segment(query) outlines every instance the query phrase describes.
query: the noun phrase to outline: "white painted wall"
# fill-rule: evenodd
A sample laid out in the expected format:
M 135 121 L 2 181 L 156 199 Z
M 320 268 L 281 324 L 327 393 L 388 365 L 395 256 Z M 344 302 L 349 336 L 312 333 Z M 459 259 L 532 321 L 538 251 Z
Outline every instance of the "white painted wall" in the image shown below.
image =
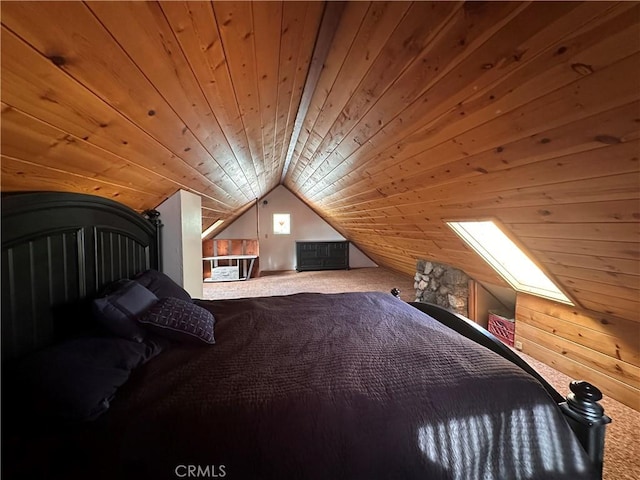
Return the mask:
M 285 186 L 279 186 L 258 202 L 259 226 L 259 233 L 256 218 L 256 208 L 251 208 L 214 238 L 219 239 L 259 239 L 260 269 L 264 271 L 293 270 L 296 264 L 295 242 L 299 240 L 346 240 L 339 233 L 294 195 Z M 276 213 L 289 213 L 291 217 L 291 235 L 273 235 L 272 216 Z M 375 267 L 378 266 L 352 244 L 350 244 L 350 268 Z
M 203 276 L 202 251 L 202 210 L 200 197 L 184 190 L 180 190 L 156 208 L 161 214 L 160 218 L 163 224 L 161 231 L 163 247 L 163 272 L 184 288 L 193 298 L 202 298 L 203 292 L 202 286 Z

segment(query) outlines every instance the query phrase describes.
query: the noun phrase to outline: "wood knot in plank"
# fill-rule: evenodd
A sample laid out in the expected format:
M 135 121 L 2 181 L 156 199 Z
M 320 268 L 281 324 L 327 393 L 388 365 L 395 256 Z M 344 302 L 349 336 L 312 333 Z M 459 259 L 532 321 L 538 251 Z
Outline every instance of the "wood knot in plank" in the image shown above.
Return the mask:
M 572 70 L 581 75 L 589 75 L 595 72 L 592 66 L 580 63 L 576 63 L 571 65 Z
M 612 145 L 621 143 L 621 142 L 620 138 L 614 136 L 608 135 L 597 135 L 595 138 L 596 141 L 602 143 Z
M 63 56 L 57 55 L 52 55 L 47 58 L 55 65 L 59 67 L 63 66 L 67 63 L 65 58 Z

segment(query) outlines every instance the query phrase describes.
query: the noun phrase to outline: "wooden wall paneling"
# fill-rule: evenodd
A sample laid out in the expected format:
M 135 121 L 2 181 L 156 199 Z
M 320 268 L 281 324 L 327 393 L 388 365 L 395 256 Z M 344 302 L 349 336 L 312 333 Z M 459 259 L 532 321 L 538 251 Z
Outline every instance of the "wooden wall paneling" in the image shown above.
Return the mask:
M 640 309 L 637 298 L 634 300 L 630 300 L 615 298 L 596 292 L 592 292 L 569 288 L 573 295 L 579 299 L 581 306 L 592 311 L 601 312 L 622 318 L 640 322 Z
M 264 153 L 264 140 L 262 134 L 260 105 L 257 73 L 253 5 L 249 2 L 215 2 L 213 6 L 216 19 L 234 89 L 235 97 L 238 103 L 239 109 L 253 159 L 260 188 L 260 192 L 267 192 L 267 183 L 263 159 Z
M 583 76 L 588 74 L 589 70 L 581 70 L 578 66 L 588 64 L 594 70 L 600 70 L 638 51 L 638 46 L 633 40 L 639 34 L 637 26 L 629 23 L 627 12 L 617 12 L 617 17 L 605 24 L 606 16 L 599 16 L 591 22 L 577 35 L 574 30 L 568 38 L 562 38 L 546 48 L 543 52 L 524 61 L 520 59 L 516 68 L 506 74 L 489 88 L 474 95 L 437 120 L 436 124 L 428 125 L 414 135 L 419 136 L 433 136 L 437 138 L 452 138 L 478 125 L 478 119 L 482 122 L 497 115 L 503 115 L 517 108 L 528 104 L 557 89 L 571 84 Z M 616 47 L 603 52 L 601 45 L 604 40 L 614 42 Z M 553 122 L 540 124 L 551 127 Z M 528 50 L 526 56 L 531 54 Z
M 450 202 L 463 201 L 469 197 L 476 204 L 485 199 L 495 202 L 497 192 L 500 196 L 516 194 L 522 196 L 531 191 L 535 191 L 553 185 L 553 190 L 546 194 L 558 198 L 563 183 L 568 191 L 563 193 L 568 196 L 573 184 L 600 178 L 605 183 L 607 177 L 618 177 L 638 172 L 638 163 L 635 159 L 639 143 L 634 141 L 604 147 L 607 153 L 607 163 L 600 161 L 603 153 L 597 150 L 565 156 L 501 171 L 484 173 L 478 176 L 449 183 L 432 185 L 427 182 L 420 188 L 416 188 L 409 192 L 396 195 L 384 195 L 382 199 L 357 202 L 351 199 L 350 206 L 358 205 L 362 209 L 374 208 L 390 204 L 417 203 L 424 199 L 433 199 L 424 203 L 437 203 L 437 205 L 446 205 Z M 618 192 L 613 191 L 605 191 L 601 188 L 589 193 L 603 198 L 609 194 L 626 194 L 626 188 L 617 188 Z M 574 198 L 564 198 L 564 203 L 578 199 L 579 191 Z
M 207 257 L 214 256 L 213 249 L 213 242 L 210 238 L 202 242 L 202 258 Z M 203 268 L 203 279 L 210 278 L 211 276 L 211 265 L 209 261 L 202 260 Z
M 636 200 L 631 199 L 627 200 L 594 202 L 590 203 L 544 205 L 520 208 L 514 208 L 504 207 L 499 210 L 499 217 L 503 223 L 512 223 L 523 222 L 540 224 L 549 223 L 571 223 L 577 219 L 581 220 L 587 218 L 591 221 L 601 223 L 632 222 L 640 218 L 640 203 Z
M 423 65 L 418 64 L 416 68 L 428 67 L 438 73 L 418 88 L 419 99 L 414 98 L 402 98 L 400 103 L 392 96 L 380 101 L 380 106 L 370 112 L 379 116 L 364 120 L 364 125 L 378 125 L 378 136 L 362 135 L 360 139 L 360 147 L 356 152 L 358 157 L 376 158 L 375 151 L 379 153 L 383 145 L 389 152 L 382 155 L 383 160 L 397 153 L 401 147 L 399 134 L 404 136 L 416 129 L 415 120 L 419 118 L 423 122 L 428 118 L 437 118 L 466 97 L 450 98 L 451 93 L 460 94 L 457 90 L 439 92 L 438 89 L 467 84 L 468 91 L 467 96 L 477 91 L 484 82 L 495 80 L 497 72 L 491 72 L 487 69 L 478 69 L 478 53 L 473 51 L 479 46 L 491 49 L 493 57 L 497 48 L 501 50 L 515 41 L 511 32 L 509 39 L 493 36 L 490 43 L 486 41 L 492 34 L 502 29 L 509 20 L 524 8 L 523 4 L 516 10 L 512 12 L 514 6 L 495 4 L 490 7 L 483 6 L 470 13 L 466 9 L 461 11 L 450 30 L 459 35 L 455 42 L 445 36 L 441 40 L 446 41 L 441 47 L 449 49 L 452 42 L 460 51 L 452 50 L 442 60 L 438 54 L 436 64 L 432 65 L 433 59 L 427 58 Z M 324 187 L 346 174 L 351 165 L 346 162 L 333 172 L 332 176 L 307 194 L 312 198 L 319 193 L 318 187 Z M 473 23 L 491 25 L 485 30 L 476 30 L 474 26 L 467 30 Z M 527 32 L 531 25 L 524 29 L 516 29 L 516 36 Z M 465 74 L 457 71 L 461 65 L 469 65 Z M 412 120 L 409 112 L 417 110 L 422 112 Z M 390 110 L 395 116 L 388 117 L 380 116 L 383 111 L 386 116 Z M 408 105 L 406 108 L 400 113 L 397 105 Z M 507 75 L 502 65 L 500 75 Z M 470 61 L 469 58 L 471 52 L 475 53 Z M 411 82 L 410 75 L 404 82 Z M 484 77 L 478 78 L 479 72 Z M 403 88 L 396 88 L 402 92 Z
M 384 49 L 378 51 L 369 47 L 368 53 L 371 57 L 371 63 L 357 85 L 351 90 L 338 90 L 344 96 L 339 103 L 331 100 L 330 105 L 335 108 L 333 115 L 328 111 L 326 125 L 331 125 L 311 159 L 311 168 L 307 169 L 306 180 L 300 178 L 296 185 L 300 192 L 305 192 L 332 169 L 333 165 L 341 163 L 347 155 L 337 148 L 366 114 L 387 91 L 395 84 L 398 77 L 406 78 L 410 76 L 412 84 L 420 83 L 423 78 L 430 73 L 431 66 L 422 66 L 422 75 L 412 70 L 411 66 L 417 63 L 424 65 L 427 58 L 433 57 L 431 49 L 432 39 L 440 34 L 442 25 L 462 4 L 449 2 L 433 3 L 415 2 L 403 15 L 384 45 Z M 354 148 L 361 142 L 360 136 L 347 143 Z M 398 89 L 405 96 L 411 95 L 408 89 Z M 394 105 L 406 102 L 406 98 L 401 101 L 394 101 Z M 394 12 L 389 12 L 388 17 L 392 16 Z
M 259 255 L 259 249 L 258 240 L 254 239 L 232 239 L 226 240 L 207 239 L 202 242 L 202 251 L 203 257 L 230 255 Z M 211 265 L 209 261 L 203 261 L 203 278 L 211 278 Z M 251 278 L 257 277 L 259 270 L 259 258 L 254 261 L 254 265 L 251 274 Z M 214 265 L 226 265 L 231 262 L 222 260 L 216 261 Z M 241 277 L 247 274 L 241 272 Z M 244 268 L 244 264 L 240 268 Z
M 522 342 L 524 352 L 575 378 L 588 380 L 601 388 L 604 393 L 636 409 L 640 408 L 640 392 L 638 388 L 640 333 L 637 322 L 630 321 L 584 311 L 529 295 L 518 294 L 516 309 L 516 340 Z
M 373 2 L 370 7 L 365 18 L 359 28 L 358 32 L 330 91 L 323 104 L 312 128 L 318 138 L 326 138 L 336 117 L 340 115 L 349 99 L 357 88 L 360 80 L 370 68 L 392 33 L 396 28 L 410 5 L 405 2 Z M 291 178 L 300 186 L 312 174 L 315 167 L 312 162 L 313 156 L 317 150 L 313 149 L 309 153 L 303 169 L 303 164 L 299 162 Z M 321 148 L 321 141 L 316 148 Z M 368 54 L 362 55 L 363 51 Z
M 520 240 L 526 241 L 527 246 L 534 250 L 539 250 L 547 252 L 554 252 L 574 254 L 597 257 L 603 258 L 603 257 L 624 259 L 631 260 L 637 260 L 640 253 L 639 244 L 632 242 L 623 242 L 619 241 L 611 242 L 604 242 L 588 240 L 545 238 L 538 238 L 528 237 Z
M 205 149 L 210 159 L 206 162 L 225 173 L 229 177 L 232 187 L 248 201 L 253 199 L 256 180 L 250 185 L 214 114 L 211 110 L 182 50 L 158 3 L 152 2 L 127 2 L 123 3 L 91 2 L 87 4 L 93 13 L 170 106 L 193 135 L 194 139 Z M 186 146 L 184 152 L 190 151 L 193 147 Z
M 404 135 L 404 139 L 398 138 L 396 143 L 388 143 L 386 149 L 371 158 L 377 160 L 367 163 L 365 179 L 375 174 L 389 172 L 393 175 L 398 169 L 393 167 L 402 161 L 405 168 L 412 171 L 431 166 L 434 161 L 451 161 L 451 155 L 435 150 L 427 154 L 429 146 L 433 148 L 446 139 L 467 129 L 494 117 L 498 112 L 500 120 L 504 114 L 538 97 L 545 92 L 549 92 L 580 77 L 579 73 L 568 67 L 567 63 L 572 58 L 563 58 L 564 54 L 576 56 L 584 49 L 589 47 L 597 40 L 602 41 L 604 34 L 598 30 L 601 26 L 598 21 L 590 30 L 580 37 L 580 41 L 566 42 L 567 38 L 561 38 L 554 44 L 546 48 L 542 56 L 527 50 L 527 54 L 513 65 L 502 66 L 497 73 L 501 74 L 500 91 L 493 82 L 489 84 L 493 89 L 486 93 L 483 108 L 479 110 L 462 102 L 452 107 L 448 116 L 442 117 L 435 116 L 434 110 L 422 119 L 435 118 L 436 125 L 429 123 L 421 130 L 409 135 L 410 129 L 405 126 L 410 121 L 402 114 L 404 128 L 398 131 Z M 586 57 L 596 65 L 607 64 L 628 54 L 629 51 L 637 51 L 637 42 L 627 40 L 637 34 L 637 25 L 627 26 L 623 31 L 624 35 L 616 36 L 620 47 L 612 60 L 611 52 L 603 57 L 603 53 L 598 49 L 593 53 L 597 58 Z M 540 78 L 538 86 L 531 79 L 519 78 L 514 89 L 510 73 L 524 71 L 534 78 Z M 458 156 L 470 154 L 468 147 L 462 150 L 459 144 L 468 144 L 457 139 L 449 144 Z M 479 146 L 486 145 L 491 136 L 490 131 L 487 137 L 479 133 L 473 137 L 483 139 Z M 468 93 L 477 94 L 478 83 L 474 82 Z M 496 48 L 505 43 L 509 44 L 510 39 L 497 37 L 501 41 Z M 476 65 L 478 60 L 471 58 L 467 69 Z M 349 182 L 353 184 L 354 176 L 359 172 L 351 171 Z M 411 164 L 406 161 L 422 152 L 423 156 L 417 157 Z M 337 179 L 345 174 L 343 170 L 335 171 Z M 344 179 L 333 187 L 342 190 Z M 544 72 L 550 69 L 555 71 L 550 78 Z M 362 147 L 369 148 L 375 143 L 375 139 Z M 538 122 L 538 126 L 549 126 L 547 122 Z M 439 99 L 436 90 L 429 93 Z M 620 28 L 616 23 L 611 29 Z M 513 117 L 519 119 L 521 112 Z M 442 130 L 448 125 L 450 131 Z M 328 184 L 334 177 L 325 180 Z M 458 72 L 454 69 L 450 75 Z M 553 79 L 553 83 L 549 83 L 549 78 Z M 558 51 L 565 52 L 559 56 Z M 571 30 L 565 30 L 564 35 Z M 422 161 L 428 157 L 428 162 Z M 589 43 L 585 39 L 592 39 Z M 443 92 L 442 97 L 447 98 Z
M 450 236 L 436 230 L 423 229 L 404 227 L 407 230 L 403 230 L 403 227 L 397 225 L 386 224 L 382 224 L 364 226 L 352 225 L 348 223 L 342 223 L 351 233 L 357 233 L 366 234 L 370 232 L 385 236 L 392 236 L 401 237 L 405 239 L 419 239 L 428 238 L 435 241 L 449 240 Z
M 634 275 L 640 275 L 640 263 L 635 259 L 623 259 L 608 257 L 597 257 L 589 255 L 559 252 L 551 252 L 532 249 L 531 252 L 547 264 L 556 264 L 561 266 L 578 267 L 583 267 L 604 272 L 620 273 Z
M 470 209 L 491 207 L 498 208 L 505 206 L 516 207 L 520 206 L 545 205 L 557 203 L 574 203 L 603 201 L 626 200 L 640 197 L 638 190 L 637 173 L 631 172 L 599 178 L 586 179 L 553 184 L 553 189 L 542 186 L 536 186 L 524 188 L 520 191 L 516 190 L 504 191 L 498 196 L 491 199 L 488 194 L 480 198 L 467 201 Z
M 251 186 L 251 194 L 257 197 L 260 192 L 258 187 L 257 172 L 250 150 L 246 131 L 242 120 L 224 50 L 219 34 L 211 2 L 162 2 L 160 5 L 173 31 L 206 99 L 208 104 L 215 115 L 240 165 L 243 173 Z
M 26 41 L 45 57 L 55 57 L 59 67 L 111 106 L 115 107 L 143 130 L 153 136 L 156 141 L 166 147 L 212 182 L 221 195 L 237 207 L 238 199 L 233 195 L 235 187 L 229 176 L 211 164 L 211 157 L 169 105 L 86 6 L 79 2 L 59 4 L 55 3 L 16 2 L 2 7 L 2 23 Z M 100 56 L 93 55 L 99 50 Z
M 545 216 L 551 198 L 555 204 L 561 205 L 568 204 L 572 207 L 583 202 L 589 204 L 599 201 L 627 204 L 635 202 L 640 195 L 638 191 L 637 172 L 624 174 L 538 186 L 494 192 L 484 191 L 466 191 L 464 185 L 459 185 L 461 198 L 453 199 L 442 208 L 437 199 L 437 191 L 431 195 L 427 190 L 395 198 L 396 206 L 402 213 L 387 216 L 388 221 L 393 224 L 396 218 L 407 218 L 425 222 L 439 222 L 441 218 L 454 219 L 485 218 L 487 214 L 499 217 L 503 207 L 508 208 L 513 212 L 516 208 L 525 207 L 539 211 L 541 216 Z M 589 221 L 588 212 L 580 208 L 580 221 Z M 350 212 L 358 211 L 358 204 L 344 211 L 348 216 Z M 338 214 L 327 217 L 340 222 L 342 216 Z M 362 205 L 363 210 L 372 209 L 369 205 Z M 483 211 L 483 215 L 476 214 Z
M 283 4 L 278 2 L 256 2 L 252 4 L 254 22 L 253 29 L 259 106 L 260 126 L 263 142 L 263 150 L 261 158 L 264 163 L 267 181 L 265 192 L 276 186 L 279 182 L 279 173 L 284 160 L 281 156 L 275 157 L 277 118 L 278 92 L 280 74 L 279 70 L 282 44 L 281 38 L 283 15 Z M 286 74 L 292 75 L 293 71 Z
M 583 279 L 571 277 L 564 275 L 558 275 L 556 278 L 564 284 L 568 289 L 570 294 L 573 290 L 577 294 L 581 292 L 589 292 L 589 298 L 594 299 L 601 297 L 605 297 L 609 298 L 608 303 L 617 303 L 621 300 L 627 300 L 633 304 L 640 296 L 639 285 L 640 277 L 635 277 L 624 285 L 612 283 L 607 279 L 606 283 L 592 279 Z
M 407 44 L 414 48 L 402 50 L 412 54 L 412 58 L 405 60 L 408 64 L 406 68 L 399 69 L 399 75 L 394 79 L 393 88 L 386 89 L 376 98 L 367 98 L 371 107 L 364 110 L 362 114 L 338 118 L 337 126 L 349 132 L 330 136 L 332 143 L 323 148 L 322 152 L 334 152 L 330 157 L 327 153 L 317 159 L 319 166 L 313 184 L 317 188 L 320 182 L 330 183 L 336 177 L 332 176 L 327 180 L 322 179 L 340 164 L 347 166 L 349 162 L 344 161 L 363 145 L 372 139 L 382 128 L 419 97 L 422 92 L 439 79 L 464 52 L 490 35 L 502 26 L 504 18 L 517 8 L 516 4 L 496 3 L 486 5 L 479 16 L 466 8 L 450 10 L 454 3 L 444 3 L 446 9 L 439 12 L 417 12 L 407 15 L 408 21 L 431 17 L 442 25 L 429 25 L 425 28 L 420 29 L 423 33 L 419 37 L 413 32 L 411 24 L 397 30 L 401 34 L 394 37 L 400 49 Z M 394 50 L 395 44 L 390 41 L 388 49 L 377 64 L 380 70 L 395 71 L 393 58 L 400 56 Z M 380 72 L 373 69 L 364 81 L 376 82 Z M 302 185 L 304 194 L 311 196 L 314 192 Z M 365 93 L 376 92 L 375 88 L 365 86 Z M 430 9 L 434 4 L 422 3 L 423 8 Z M 411 125 L 403 120 L 406 129 Z M 433 29 L 434 35 L 427 35 Z M 428 111 L 434 110 L 432 105 Z
M 115 187 L 132 188 L 152 196 L 159 197 L 171 195 L 177 186 L 149 169 L 142 168 L 76 137 L 53 127 L 2 103 L 1 142 L 2 155 L 36 164 L 52 167 L 58 170 L 71 172 L 90 181 L 97 177 L 112 183 Z
M 527 187 L 526 191 L 519 192 L 516 185 L 513 189 L 489 192 L 491 177 L 487 178 L 484 188 L 469 192 L 464 182 L 451 183 L 440 188 L 439 192 L 449 192 L 455 198 L 447 198 L 444 205 L 433 190 L 440 185 L 436 182 L 433 187 L 427 186 L 405 194 L 383 197 L 387 200 L 374 200 L 359 203 L 354 199 L 352 204 L 331 210 L 331 219 L 344 220 L 356 216 L 364 221 L 368 218 L 377 218 L 394 223 L 397 217 L 403 221 L 429 222 L 434 221 L 439 222 L 441 218 L 471 217 L 476 218 L 505 215 L 504 223 L 510 223 L 509 218 L 515 218 L 516 223 L 520 218 L 519 211 L 527 212 L 529 220 L 535 223 L 534 218 L 538 221 L 551 222 L 555 221 L 553 216 L 555 211 L 569 222 L 592 220 L 591 215 L 599 215 L 601 220 L 616 220 L 601 217 L 608 214 L 633 221 L 633 212 L 637 207 L 634 200 L 634 180 L 632 172 L 620 175 L 614 175 L 605 181 L 609 187 L 622 177 L 626 178 L 620 186 L 612 191 L 588 191 L 597 181 L 593 179 L 570 181 L 557 184 L 549 183 L 555 189 L 572 192 L 574 196 L 566 198 L 554 194 L 555 205 L 549 205 L 549 197 L 543 194 L 551 189 L 543 185 Z M 584 185 L 582 189 L 592 199 L 590 205 L 597 206 L 596 210 L 592 211 L 570 203 L 575 202 L 583 203 L 591 201 L 587 198 L 579 198 L 576 186 Z M 621 206 L 616 210 L 604 210 L 608 205 Z M 421 184 L 431 185 L 427 177 Z M 550 172 L 549 182 L 553 181 L 552 172 Z M 537 198 L 531 196 L 539 191 Z M 384 207 L 393 203 L 393 208 Z M 609 201 L 606 197 L 617 197 Z M 596 203 L 592 202 L 600 200 L 604 204 Z M 571 217 L 572 212 L 579 215 Z
M 401 168 L 389 166 L 384 181 L 382 174 L 362 181 L 360 185 L 376 181 L 379 185 L 376 191 L 383 196 L 416 189 L 426 184 L 433 185 L 449 183 L 483 175 L 489 172 L 496 172 L 535 162 L 607 146 L 599 140 L 605 132 L 608 137 L 623 142 L 637 139 L 639 131 L 636 119 L 640 103 L 632 102 L 619 107 L 592 115 L 571 123 L 516 140 L 473 155 L 461 156 L 456 153 L 458 147 L 452 146 L 453 152 L 439 147 L 429 155 L 419 155 L 414 166 L 404 164 Z M 447 163 L 423 168 L 430 156 L 450 159 Z M 344 202 L 358 197 L 344 193 L 340 198 Z M 324 202 L 328 203 L 339 195 L 325 197 Z M 399 181 L 393 180 L 402 174 Z
M 636 366 L 640 365 L 640 354 L 638 340 L 638 328 L 635 322 L 619 320 L 600 322 L 596 318 L 581 314 L 576 314 L 572 317 L 564 316 L 558 317 L 538 307 L 518 304 L 518 322 L 522 325 L 527 325 L 569 341 L 579 344 L 605 355 Z
M 286 162 L 294 132 L 298 132 L 298 138 L 304 129 L 296 127 L 296 122 L 301 109 L 308 111 L 308 104 L 303 105 L 303 98 L 306 98 L 306 89 L 310 89 L 308 102 L 311 102 L 315 89 L 311 90 L 311 86 L 307 84 L 315 73 L 312 68 L 320 70 L 326 68 L 325 64 L 314 66 L 313 57 L 318 54 L 318 49 L 324 49 L 320 42 L 328 42 L 321 30 L 326 15 L 325 4 L 321 2 L 284 2 L 283 21 L 281 40 L 280 66 L 278 81 L 278 95 L 276 111 L 276 127 L 275 135 L 274 156 L 282 160 L 282 170 L 278 172 L 278 181 L 282 180 L 284 170 L 289 168 Z
M 564 17 L 553 25 L 562 29 L 567 27 L 567 21 L 575 24 L 566 29 L 567 34 L 564 38 L 560 38 L 528 61 L 520 61 L 519 67 L 510 74 L 483 91 L 478 91 L 447 115 L 459 115 L 463 110 L 465 114 L 463 118 L 457 118 L 456 124 L 464 127 L 464 123 L 470 119 L 469 114 L 489 108 L 497 112 L 504 112 L 514 107 L 513 100 L 517 99 L 516 107 L 534 100 L 541 95 L 572 82 L 593 70 L 598 70 L 636 52 L 637 48 L 634 41 L 638 34 L 638 27 L 635 21 L 639 12 L 637 6 L 631 3 L 605 4 L 597 4 L 585 2 L 575 10 L 588 10 L 593 17 L 581 27 L 573 11 L 571 16 Z
M 575 379 L 587 381 L 597 386 L 604 394 L 636 410 L 640 409 L 638 401 L 640 391 L 614 379 L 610 376 L 584 366 L 574 360 L 568 359 L 564 356 L 530 341 L 523 337 L 518 337 L 523 345 L 523 351 L 534 358 L 564 373 L 570 377 Z
M 602 270 L 570 266 L 554 263 L 547 263 L 548 268 L 553 275 L 558 278 L 565 279 L 569 283 L 578 280 L 585 280 L 605 285 L 607 287 L 619 287 L 636 291 L 636 298 L 640 297 L 640 292 L 637 292 L 640 288 L 640 275 L 634 275 L 616 272 L 610 269 Z
M 415 273 L 415 262 L 419 259 L 427 259 L 440 261 L 461 268 L 476 280 L 504 286 L 508 286 L 501 277 L 473 252 L 463 245 L 459 239 L 455 238 L 454 241 L 460 244 L 460 249 L 444 248 L 438 243 L 426 238 L 419 241 L 374 234 L 373 233 L 363 234 L 354 233 L 350 238 L 360 247 L 380 254 L 385 253 L 387 257 L 402 258 L 413 263 L 413 273 Z
M 565 225 L 561 225 L 554 223 L 550 223 L 539 225 L 516 223 L 510 223 L 508 228 L 521 238 L 528 237 L 573 239 L 582 240 L 609 241 L 614 242 L 624 238 L 627 241 L 633 241 L 640 242 L 640 223 L 636 222 L 596 223 L 598 222 L 581 223 L 581 217 L 576 217 L 569 230 Z
M 285 186 L 380 264 L 413 275 L 416 259 L 426 257 L 462 268 L 478 281 L 498 284 L 504 281 L 444 225 L 443 220 L 494 216 L 508 228 L 584 307 L 636 320 L 638 311 L 640 186 L 638 165 L 640 89 L 640 5 L 632 2 L 485 2 L 347 2 L 313 92 L 305 92 L 305 107 L 299 112 L 300 100 L 326 4 L 322 2 L 291 2 L 29 3 L 5 2 L 2 6 L 2 103 L 3 191 L 38 188 L 100 193 L 142 210 L 182 187 L 203 197 L 203 226 L 222 218 L 228 224 L 280 180 L 288 147 L 294 152 L 284 177 Z M 546 349 L 554 362 L 563 356 Z
M 493 148 L 499 148 L 506 139 L 514 140 L 539 132 L 525 130 L 525 118 L 532 126 L 539 125 L 551 126 L 561 124 L 558 119 L 563 117 L 564 122 L 568 122 L 616 107 L 637 101 L 640 94 L 637 88 L 639 78 L 636 67 L 640 57 L 635 54 L 603 70 L 583 78 L 578 89 L 573 84 L 554 92 L 520 109 L 513 111 L 449 141 L 453 148 L 461 151 L 460 156 L 469 155 Z M 448 158 L 453 161 L 452 157 L 435 152 L 424 152 L 430 158 Z M 616 88 L 602 93 L 602 84 L 615 84 Z M 377 173 L 388 178 L 392 170 Z M 483 146 L 475 147 L 476 139 L 482 139 Z M 318 200 L 318 204 L 328 205 L 322 200 Z M 419 174 L 421 170 L 413 170 L 413 174 Z M 517 132 L 518 137 L 513 137 L 511 132 Z M 496 140 L 498 136 L 502 142 Z
M 299 175 L 306 164 L 306 160 L 311 157 L 309 151 L 314 151 L 321 140 L 319 136 L 315 133 L 313 128 L 331 90 L 350 50 L 356 36 L 370 6 L 370 2 L 348 2 L 345 6 L 338 26 L 334 34 L 333 42 L 324 62 L 322 72 L 319 78 L 303 123 L 303 127 L 299 134 L 290 165 L 285 176 L 285 180 Z
M 498 274 L 473 252 L 468 249 L 459 238 L 452 238 L 450 242 L 432 242 L 433 245 L 416 243 L 415 247 L 403 246 L 403 250 L 410 257 L 416 260 L 420 259 L 435 260 L 462 269 L 475 280 L 511 288 Z M 381 250 L 388 247 L 385 245 L 390 242 L 385 236 L 379 236 L 380 242 L 372 245 Z M 365 235 L 355 236 L 357 239 L 356 243 L 366 245 L 373 234 L 369 233 Z M 393 249 L 398 248 L 394 246 Z
M 2 101 L 12 108 L 39 119 L 99 147 L 154 171 L 172 181 L 180 188 L 190 190 L 216 203 L 224 210 L 230 210 L 232 205 L 217 187 L 196 170 L 181 161 L 171 161 L 177 158 L 117 111 L 74 80 L 47 58 L 39 54 L 3 26 L 1 31 L 2 59 L 13 67 L 2 71 Z
M 640 202 L 634 199 L 625 200 L 562 204 L 544 204 L 525 207 L 509 207 L 474 209 L 473 216 L 480 218 L 496 217 L 504 224 L 508 224 L 511 229 L 513 224 L 521 225 L 525 223 L 537 225 L 552 224 L 564 224 L 585 221 L 604 224 L 608 226 L 617 223 L 633 223 L 640 215 Z M 453 219 L 471 216 L 469 208 L 462 202 L 453 206 L 422 208 L 422 204 L 408 205 L 401 205 L 402 213 L 396 208 L 377 209 L 360 213 L 332 213 L 332 220 L 345 225 L 356 222 L 362 225 L 377 224 L 393 225 L 398 222 L 421 225 L 432 222 L 440 226 L 439 218 Z M 431 213 L 437 213 L 436 218 L 429 218 Z
M 603 152 L 598 149 L 559 157 L 494 173 L 486 173 L 463 182 L 469 194 L 511 190 L 516 186 L 523 188 L 557 184 L 568 182 L 638 172 L 638 162 L 635 156 L 640 145 L 640 141 L 634 141 L 604 147 Z M 451 197 L 461 195 L 453 183 L 454 189 L 446 189 L 446 195 L 440 199 L 443 203 Z M 606 165 L 599 161 L 605 154 L 607 159 Z M 439 190 L 444 191 L 446 187 Z
M 550 204 L 526 207 L 518 207 L 514 208 L 502 207 L 498 210 L 494 211 L 499 219 L 505 224 L 520 222 L 536 223 L 541 225 L 548 223 L 559 223 L 570 224 L 577 220 L 588 221 L 610 225 L 621 222 L 632 222 L 637 219 L 640 208 L 640 202 L 636 199 L 625 199 L 627 200 L 610 201 L 588 202 L 565 204 Z M 491 215 L 490 210 L 478 209 L 479 215 Z M 442 213 L 446 216 L 451 216 L 448 210 L 443 209 Z M 464 207 L 460 206 L 455 210 L 450 210 L 458 212 Z
M 9 192 L 25 191 L 25 186 L 34 191 L 47 191 L 76 192 L 97 195 L 124 203 L 139 211 L 146 209 L 149 203 L 158 204 L 165 198 L 157 195 L 150 195 L 146 192 L 135 189 L 112 184 L 102 179 L 88 179 L 82 175 L 75 174 L 55 168 L 42 165 L 1 155 L 2 162 L 0 168 L 2 175 L 2 190 Z

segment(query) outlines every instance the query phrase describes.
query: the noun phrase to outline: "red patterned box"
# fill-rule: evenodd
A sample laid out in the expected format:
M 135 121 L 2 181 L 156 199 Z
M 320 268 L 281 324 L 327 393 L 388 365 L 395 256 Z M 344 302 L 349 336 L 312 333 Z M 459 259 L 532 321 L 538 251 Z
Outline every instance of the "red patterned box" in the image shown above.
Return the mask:
M 488 330 L 504 343 L 510 346 L 514 346 L 515 326 L 515 321 L 504 317 L 494 312 L 489 312 L 488 323 Z

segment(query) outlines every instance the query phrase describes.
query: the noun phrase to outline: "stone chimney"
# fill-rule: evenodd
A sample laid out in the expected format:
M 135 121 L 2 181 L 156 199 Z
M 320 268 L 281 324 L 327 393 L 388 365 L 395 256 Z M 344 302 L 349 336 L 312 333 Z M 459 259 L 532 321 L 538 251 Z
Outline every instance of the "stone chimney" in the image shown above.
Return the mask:
M 416 302 L 422 302 L 435 304 L 441 306 L 461 315 L 468 317 L 469 277 L 462 271 L 445 264 L 424 260 L 418 260 L 416 268 L 414 287 L 416 290 Z

